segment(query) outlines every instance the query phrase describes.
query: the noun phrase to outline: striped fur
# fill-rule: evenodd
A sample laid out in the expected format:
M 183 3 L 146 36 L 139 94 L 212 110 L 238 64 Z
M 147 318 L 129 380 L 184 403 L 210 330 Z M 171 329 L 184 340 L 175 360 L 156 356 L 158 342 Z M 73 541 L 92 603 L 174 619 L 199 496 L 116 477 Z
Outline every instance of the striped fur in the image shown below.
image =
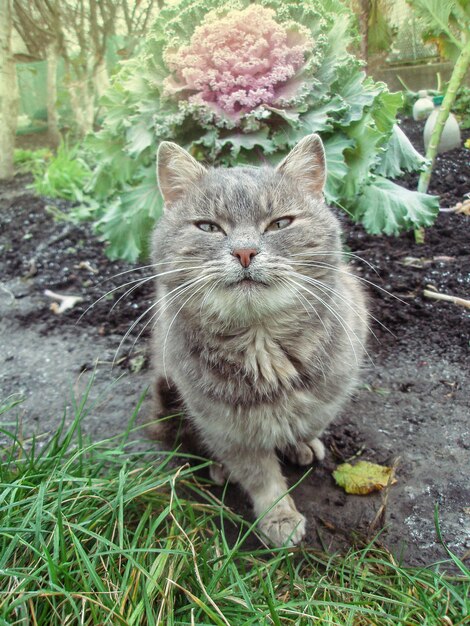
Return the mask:
M 339 224 L 320 196 L 325 177 L 323 148 L 318 136 L 309 136 L 300 142 L 278 168 L 205 169 L 174 144 L 165 143 L 159 153 L 160 186 L 165 198 L 165 212 L 154 234 L 154 261 L 165 269 L 157 279 L 153 340 L 154 396 L 156 416 L 166 413 L 161 390 L 175 387 L 187 413 L 211 455 L 223 465 L 225 475 L 242 485 L 252 499 L 256 516 L 272 507 L 259 526 L 273 544 L 298 543 L 305 533 L 305 521 L 290 497 L 281 497 L 287 488 L 276 455 L 277 449 L 300 463 L 311 461 L 315 453 L 321 457 L 323 449 L 318 437 L 334 418 L 356 383 L 366 338 L 367 314 L 363 292 L 342 261 Z M 232 251 L 240 248 L 257 251 L 248 268 L 244 268 Z M 202 222 L 211 222 L 221 229 L 207 233 L 198 226 Z M 288 217 L 293 222 L 276 231 L 273 222 Z

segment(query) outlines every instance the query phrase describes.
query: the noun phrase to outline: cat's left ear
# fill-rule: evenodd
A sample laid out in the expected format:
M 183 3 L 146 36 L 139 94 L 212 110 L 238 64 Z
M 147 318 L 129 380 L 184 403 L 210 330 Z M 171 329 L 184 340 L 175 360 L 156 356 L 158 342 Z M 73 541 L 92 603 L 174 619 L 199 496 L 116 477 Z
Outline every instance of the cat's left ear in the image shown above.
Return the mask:
M 317 197 L 322 195 L 326 179 L 326 162 L 324 148 L 321 138 L 316 134 L 310 134 L 302 139 L 291 151 L 277 167 L 278 172 L 286 175 L 302 184 L 305 189 Z
M 187 193 L 190 192 L 206 172 L 206 169 L 199 163 L 185 150 L 173 142 L 164 141 L 160 143 L 157 153 L 157 178 L 160 190 L 166 204 L 174 203 Z

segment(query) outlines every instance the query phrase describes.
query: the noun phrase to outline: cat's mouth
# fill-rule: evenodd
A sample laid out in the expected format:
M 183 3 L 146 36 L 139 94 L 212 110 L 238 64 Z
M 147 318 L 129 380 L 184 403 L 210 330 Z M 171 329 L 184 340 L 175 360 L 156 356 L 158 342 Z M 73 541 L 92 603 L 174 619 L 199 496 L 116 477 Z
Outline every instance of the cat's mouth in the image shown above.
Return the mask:
M 234 283 L 232 283 L 232 285 L 239 286 L 243 288 L 254 288 L 259 286 L 260 287 L 266 287 L 267 285 L 265 282 L 258 280 L 248 276 L 245 276 L 239 280 Z

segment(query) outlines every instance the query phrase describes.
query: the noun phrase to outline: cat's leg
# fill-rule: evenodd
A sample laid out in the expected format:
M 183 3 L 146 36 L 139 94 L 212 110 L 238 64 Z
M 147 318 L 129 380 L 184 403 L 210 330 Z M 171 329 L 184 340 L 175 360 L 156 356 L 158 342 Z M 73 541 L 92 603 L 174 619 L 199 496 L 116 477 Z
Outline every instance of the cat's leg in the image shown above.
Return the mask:
M 275 546 L 290 545 L 295 545 L 301 541 L 305 534 L 305 517 L 297 511 L 293 499 L 288 495 L 284 495 L 288 489 L 286 481 L 281 472 L 280 465 L 275 452 L 261 451 L 251 452 L 236 450 L 224 454 L 224 467 L 231 480 L 240 484 L 252 499 L 254 510 L 256 517 L 263 516 L 259 523 L 259 528 Z
M 283 455 L 292 463 L 301 466 L 306 466 L 312 464 L 314 460 L 323 461 L 325 457 L 325 449 L 324 445 L 319 438 L 315 438 L 307 442 L 298 442 L 294 445 L 290 445 L 282 451 Z

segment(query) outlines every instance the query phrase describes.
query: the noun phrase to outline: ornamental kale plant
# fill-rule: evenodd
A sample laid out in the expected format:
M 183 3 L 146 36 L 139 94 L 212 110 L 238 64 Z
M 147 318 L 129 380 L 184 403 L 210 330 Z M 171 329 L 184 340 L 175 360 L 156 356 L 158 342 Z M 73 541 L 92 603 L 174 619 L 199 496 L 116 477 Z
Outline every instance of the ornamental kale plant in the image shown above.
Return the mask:
M 97 227 L 109 244 L 108 255 L 134 260 L 145 251 L 151 228 L 161 212 L 162 201 L 156 184 L 155 153 L 160 140 L 171 140 L 188 149 L 197 159 L 218 165 L 276 163 L 307 133 L 318 132 L 324 141 L 329 172 L 325 193 L 328 202 L 342 207 L 371 233 L 397 234 L 402 230 L 431 225 L 438 211 L 437 198 L 402 188 L 390 180 L 408 171 L 422 169 L 425 163 L 396 124 L 396 114 L 402 103 L 402 94 L 389 92 L 385 85 L 366 77 L 359 62 L 350 51 L 355 41 L 352 14 L 339 0 L 277 0 L 185 0 L 162 9 L 137 57 L 123 64 L 104 100 L 105 116 L 102 130 L 89 142 L 99 164 L 94 172 L 93 192 L 104 208 Z

